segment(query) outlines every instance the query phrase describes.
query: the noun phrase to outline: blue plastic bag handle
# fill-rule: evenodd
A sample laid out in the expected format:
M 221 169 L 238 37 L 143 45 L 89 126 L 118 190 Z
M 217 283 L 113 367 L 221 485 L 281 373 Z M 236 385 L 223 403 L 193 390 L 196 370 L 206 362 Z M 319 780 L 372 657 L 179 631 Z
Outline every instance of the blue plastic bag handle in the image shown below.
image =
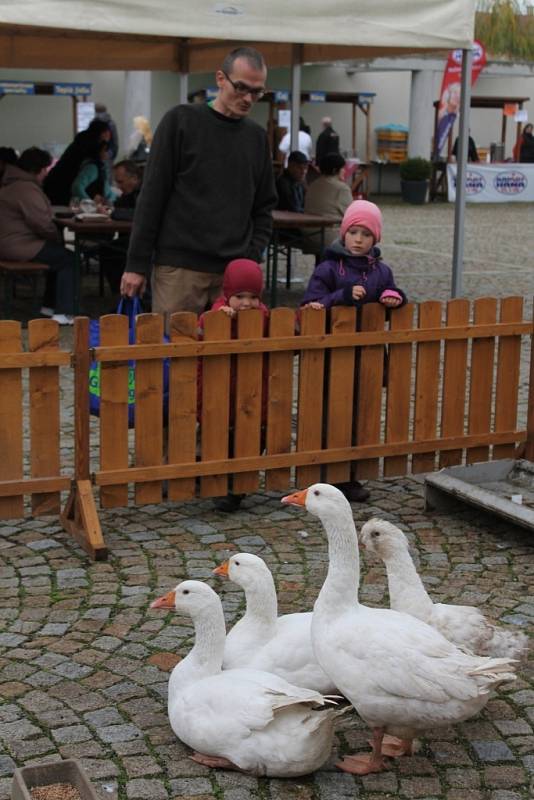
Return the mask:
M 139 297 L 137 295 L 132 298 L 123 296 L 120 300 L 117 309 L 117 314 L 123 314 L 127 315 L 131 323 L 135 318 L 135 317 L 143 311 Z

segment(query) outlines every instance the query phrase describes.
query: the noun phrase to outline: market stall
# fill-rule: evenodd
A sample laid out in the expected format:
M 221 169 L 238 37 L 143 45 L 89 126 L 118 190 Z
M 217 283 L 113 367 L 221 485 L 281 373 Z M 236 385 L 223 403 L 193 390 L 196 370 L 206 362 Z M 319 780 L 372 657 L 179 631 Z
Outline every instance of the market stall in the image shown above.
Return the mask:
M 517 110 L 522 110 L 524 104 L 531 98 L 525 97 L 510 97 L 472 96 L 470 104 L 471 108 L 490 109 L 498 109 L 502 110 L 500 139 L 499 143 L 504 151 L 506 140 L 508 113 L 508 107 L 515 106 Z M 447 143 L 447 155 L 446 159 L 433 160 L 433 169 L 430 184 L 430 200 L 434 200 L 439 195 L 448 195 L 448 200 L 452 199 L 448 190 L 448 164 L 451 160 L 453 145 L 453 126 L 450 128 Z M 434 102 L 434 142 L 436 139 L 438 120 L 439 100 Z M 521 122 L 516 122 L 516 144 L 519 139 L 521 132 Z M 480 153 L 489 151 L 489 142 L 487 147 L 480 147 Z

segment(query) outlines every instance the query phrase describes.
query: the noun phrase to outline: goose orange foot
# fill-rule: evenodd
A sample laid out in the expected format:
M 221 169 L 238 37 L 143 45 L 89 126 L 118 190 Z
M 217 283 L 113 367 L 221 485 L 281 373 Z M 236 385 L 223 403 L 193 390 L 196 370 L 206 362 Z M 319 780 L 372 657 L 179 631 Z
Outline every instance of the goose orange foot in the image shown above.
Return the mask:
M 239 767 L 238 767 L 226 758 L 213 756 L 202 754 L 198 752 L 195 752 L 189 757 L 194 761 L 205 766 L 213 768 L 221 768 L 239 770 Z
M 343 771 L 361 775 L 384 771 L 388 768 L 382 754 L 382 745 L 384 737 L 384 728 L 373 728 L 372 752 L 368 755 L 347 756 L 340 762 L 335 765 Z
M 341 761 L 335 764 L 339 769 L 345 772 L 360 775 L 366 775 L 372 773 L 380 772 L 386 770 L 387 766 L 385 761 L 381 756 L 375 757 L 373 753 L 370 755 L 363 755 L 347 756 Z
M 386 756 L 395 757 L 409 756 L 413 755 L 413 739 L 402 739 L 392 736 L 386 734 L 383 739 L 381 747 L 381 753 Z M 373 740 L 369 740 L 369 744 L 373 746 Z

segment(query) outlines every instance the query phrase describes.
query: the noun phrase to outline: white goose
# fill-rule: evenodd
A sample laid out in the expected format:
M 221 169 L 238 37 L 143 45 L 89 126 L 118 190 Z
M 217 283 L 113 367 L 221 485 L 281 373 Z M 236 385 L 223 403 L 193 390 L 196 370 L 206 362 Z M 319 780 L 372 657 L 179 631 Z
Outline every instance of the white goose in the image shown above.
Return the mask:
M 274 673 L 290 683 L 326 694 L 331 694 L 336 691 L 335 686 L 318 664 L 313 652 L 311 641 L 311 629 L 312 613 L 294 613 L 278 617 L 277 596 L 272 574 L 263 560 L 254 554 L 240 553 L 234 555 L 214 570 L 214 574 L 227 577 L 245 590 L 246 612 L 227 635 L 224 653 L 223 670 L 245 666 Z
M 350 506 L 341 492 L 328 484 L 315 484 L 308 489 L 283 498 L 283 502 L 305 507 L 311 513 L 320 518 L 327 533 L 330 563 L 326 580 L 315 604 L 312 625 L 312 644 L 319 663 L 373 731 L 372 755 L 346 757 L 338 766 L 347 771 L 362 775 L 387 768 L 381 752 L 385 732 L 402 738 L 405 753 L 410 753 L 412 740 L 417 732 L 466 720 L 482 709 L 489 699 L 491 689 L 501 682 L 515 680 L 511 659 L 484 658 L 465 654 L 433 628 L 411 616 L 388 609 L 369 608 L 359 604 L 358 595 L 360 575 L 357 536 Z
M 491 624 L 476 607 L 432 602 L 417 572 L 409 552 L 409 542 L 401 530 L 388 521 L 374 518 L 364 524 L 360 532 L 360 541 L 368 552 L 375 554 L 382 559 L 386 567 L 391 608 L 414 616 L 440 631 L 447 639 L 463 649 L 482 655 L 520 659 L 525 658 L 528 652 L 528 638 L 523 632 L 500 629 Z
M 335 718 L 346 710 L 319 709 L 331 701 L 316 692 L 291 685 L 277 676 L 255 669 L 240 669 L 221 671 L 225 639 L 225 627 L 222 606 L 218 595 L 205 583 L 189 580 L 181 583 L 172 591 L 152 603 L 151 608 L 171 608 L 192 618 L 195 630 L 195 644 L 188 656 L 175 666 L 169 680 L 168 713 L 172 729 L 179 738 L 196 751 L 192 758 L 202 764 L 212 767 L 234 768 L 260 776 L 291 777 L 304 775 L 317 769 L 328 759 L 332 746 Z

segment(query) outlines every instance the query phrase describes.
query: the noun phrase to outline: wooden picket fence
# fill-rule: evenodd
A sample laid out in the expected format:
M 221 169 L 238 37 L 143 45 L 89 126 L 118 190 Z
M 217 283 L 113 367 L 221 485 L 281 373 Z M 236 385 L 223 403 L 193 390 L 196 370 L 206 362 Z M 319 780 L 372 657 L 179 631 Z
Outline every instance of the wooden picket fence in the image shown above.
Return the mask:
M 196 315 L 181 312 L 172 316 L 170 342 L 163 343 L 163 318 L 147 313 L 137 318 L 136 345 L 128 345 L 128 319 L 115 314 L 100 318 L 101 346 L 89 348 L 89 320 L 77 318 L 73 354 L 59 351 L 56 323 L 36 319 L 29 324 L 28 352 L 22 352 L 20 325 L 13 322 L 0 322 L 0 450 L 10 455 L 0 460 L 0 517 L 22 516 L 24 495 L 32 494 L 32 513 L 57 513 L 60 491 L 72 488 L 61 522 L 97 558 L 106 554 L 91 487 L 97 486 L 102 508 L 128 505 L 132 484 L 134 504 L 160 503 L 165 480 L 170 500 L 256 491 L 263 484 L 267 490 L 285 490 L 322 480 L 333 483 L 430 471 L 443 466 L 515 456 L 517 446 L 526 444 L 526 458 L 534 458 L 534 396 L 531 365 L 526 427 L 518 430 L 518 408 L 520 400 L 522 336 L 528 336 L 531 356 L 533 323 L 524 319 L 522 298 L 454 300 L 445 305 L 432 301 L 395 310 L 387 321 L 384 307 L 373 303 L 359 310 L 337 306 L 328 320 L 324 311 L 303 310 L 296 332 L 294 310 L 273 309 L 266 333 L 261 312 L 247 311 L 234 323 L 220 311 L 206 315 L 203 339 L 198 338 Z M 75 369 L 75 459 L 71 477 L 60 474 L 59 368 Z M 90 362 L 100 363 L 100 418 L 96 422 L 100 441 L 91 456 L 88 394 Z M 27 477 L 24 472 L 22 370 L 29 367 L 30 452 Z M 128 431 L 129 364 L 135 361 L 135 431 Z M 164 361 L 168 359 L 168 410 L 164 419 Z

